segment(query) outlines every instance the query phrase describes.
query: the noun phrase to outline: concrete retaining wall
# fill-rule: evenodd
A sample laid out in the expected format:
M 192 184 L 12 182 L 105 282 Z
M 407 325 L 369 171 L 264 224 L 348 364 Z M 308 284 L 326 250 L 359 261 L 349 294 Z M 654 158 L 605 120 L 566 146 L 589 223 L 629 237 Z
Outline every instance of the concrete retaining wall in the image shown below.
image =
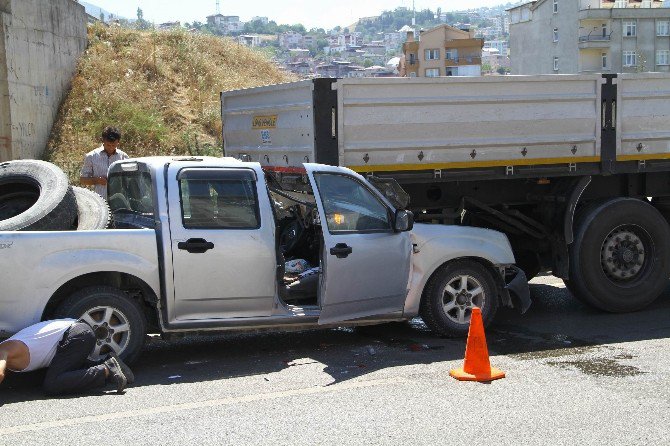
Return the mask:
M 76 70 L 77 59 L 85 51 L 87 43 L 87 21 L 84 7 L 73 0 L 0 0 L 0 24 L 2 32 L 0 39 L 0 160 L 39 158 L 43 155 L 51 129 L 61 102 L 70 85 L 71 80 Z

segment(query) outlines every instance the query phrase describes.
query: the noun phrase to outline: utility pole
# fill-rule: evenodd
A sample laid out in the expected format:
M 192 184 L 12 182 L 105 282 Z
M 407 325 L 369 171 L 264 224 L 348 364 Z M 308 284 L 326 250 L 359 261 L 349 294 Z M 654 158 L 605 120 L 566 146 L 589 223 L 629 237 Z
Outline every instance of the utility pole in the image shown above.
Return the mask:
M 416 27 L 416 15 L 415 0 L 412 0 L 413 11 L 412 26 L 414 30 L 414 37 L 416 41 L 418 35 Z

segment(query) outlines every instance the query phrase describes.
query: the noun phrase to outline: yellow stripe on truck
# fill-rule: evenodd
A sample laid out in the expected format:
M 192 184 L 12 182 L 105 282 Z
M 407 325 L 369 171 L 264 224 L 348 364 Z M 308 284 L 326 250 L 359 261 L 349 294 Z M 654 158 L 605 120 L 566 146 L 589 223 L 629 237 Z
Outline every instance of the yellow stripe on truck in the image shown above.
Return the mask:
M 670 153 L 658 153 L 654 154 L 646 154 L 624 155 L 617 155 L 617 161 L 639 161 L 643 160 L 664 159 L 670 159 Z
M 520 159 L 510 160 L 482 161 L 474 161 L 443 163 L 405 164 L 379 165 L 345 166 L 357 172 L 386 171 L 405 171 L 428 170 L 465 169 L 470 168 L 493 167 L 518 166 L 539 165 L 562 164 L 600 162 L 600 157 L 596 156 L 589 157 L 551 158 Z

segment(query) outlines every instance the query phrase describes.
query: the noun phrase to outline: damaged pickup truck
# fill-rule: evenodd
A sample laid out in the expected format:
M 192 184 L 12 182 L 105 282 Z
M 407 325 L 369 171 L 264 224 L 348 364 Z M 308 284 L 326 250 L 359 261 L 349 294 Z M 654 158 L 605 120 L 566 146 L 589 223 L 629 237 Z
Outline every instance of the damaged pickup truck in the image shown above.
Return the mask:
M 491 323 L 500 304 L 525 311 L 530 304 L 527 280 L 515 262 L 507 236 L 492 230 L 468 227 L 413 224 L 413 213 L 403 210 L 403 190 L 396 184 L 375 185 L 347 168 L 305 163 L 301 186 L 291 190 L 283 189 L 259 164 L 227 158 L 179 158 L 155 157 L 120 161 L 110 166 L 108 193 L 114 229 L 86 231 L 0 232 L 0 336 L 7 336 L 41 320 L 62 317 L 81 318 L 92 326 L 98 339 L 93 358 L 114 350 L 130 362 L 139 356 L 147 333 L 195 333 L 209 331 L 306 328 L 380 323 L 422 317 L 430 329 L 440 335 L 459 336 L 467 333 L 472 306 L 481 307 L 485 323 Z

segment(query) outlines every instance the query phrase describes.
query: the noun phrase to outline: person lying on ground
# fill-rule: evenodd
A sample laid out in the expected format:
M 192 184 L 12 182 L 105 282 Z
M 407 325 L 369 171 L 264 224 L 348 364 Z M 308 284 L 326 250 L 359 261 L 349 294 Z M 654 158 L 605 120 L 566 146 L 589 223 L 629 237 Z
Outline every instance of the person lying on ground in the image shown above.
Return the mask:
M 43 386 L 46 394 L 55 395 L 78 393 L 104 387 L 110 383 L 114 384 L 118 393 L 122 393 L 128 384 L 134 381 L 133 372 L 113 352 L 101 363 L 94 365 L 88 359 L 96 344 L 96 337 L 89 325 L 83 322 L 72 319 L 61 319 L 38 323 L 24 329 L 0 344 L 0 384 L 4 379 L 7 371 L 24 373 L 47 367 L 46 377 Z

